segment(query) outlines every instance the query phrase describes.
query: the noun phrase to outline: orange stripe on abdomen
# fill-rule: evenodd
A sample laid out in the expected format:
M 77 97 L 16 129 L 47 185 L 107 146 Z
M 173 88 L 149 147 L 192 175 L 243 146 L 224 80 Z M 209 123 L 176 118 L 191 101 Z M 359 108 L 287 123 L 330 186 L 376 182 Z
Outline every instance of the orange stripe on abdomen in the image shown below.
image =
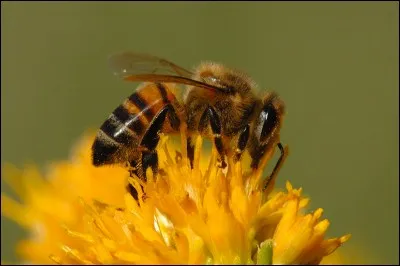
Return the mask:
M 163 84 L 157 83 L 148 83 L 143 86 L 138 88 L 134 94 L 129 97 L 129 101 L 139 108 L 143 113 L 143 114 L 150 123 L 154 117 L 169 103 L 169 98 L 172 94 L 167 92 L 169 91 Z
M 172 100 L 176 100 L 174 95 L 165 84 L 157 83 L 147 83 L 140 87 L 128 98 L 124 102 L 124 103 L 114 110 L 113 114 L 117 117 L 119 121 L 136 134 L 139 138 L 143 136 L 146 131 L 157 114 Z

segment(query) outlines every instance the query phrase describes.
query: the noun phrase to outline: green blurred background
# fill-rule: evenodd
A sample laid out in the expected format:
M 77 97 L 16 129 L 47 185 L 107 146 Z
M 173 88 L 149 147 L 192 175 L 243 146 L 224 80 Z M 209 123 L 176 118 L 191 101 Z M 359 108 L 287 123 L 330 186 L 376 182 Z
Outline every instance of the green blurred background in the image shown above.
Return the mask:
M 349 255 L 349 262 L 399 264 L 398 145 L 398 62 L 398 20 L 399 2 L 248 2 L 96 2 L 49 2 L 45 3 L 1 2 L 1 73 L 2 163 L 9 162 L 22 166 L 24 162 L 31 161 L 44 165 L 51 160 L 64 159 L 69 155 L 70 148 L 88 127 L 98 127 L 108 115 L 133 89 L 135 84 L 123 83 L 111 74 L 106 64 L 107 57 L 112 53 L 123 50 L 131 50 L 159 55 L 188 68 L 195 67 L 201 60 L 214 60 L 246 71 L 257 81 L 261 88 L 277 90 L 286 103 L 288 112 L 282 131 L 282 141 L 290 145 L 291 153 L 280 175 L 278 186 L 283 187 L 286 180 L 290 180 L 295 187 L 302 186 L 311 199 L 311 208 L 323 207 L 327 218 L 331 220 L 330 237 L 352 232 L 353 238 L 339 250 Z M 15 224 L 2 218 L 1 231 L 1 260 L 15 261 L 14 245 L 24 234 Z

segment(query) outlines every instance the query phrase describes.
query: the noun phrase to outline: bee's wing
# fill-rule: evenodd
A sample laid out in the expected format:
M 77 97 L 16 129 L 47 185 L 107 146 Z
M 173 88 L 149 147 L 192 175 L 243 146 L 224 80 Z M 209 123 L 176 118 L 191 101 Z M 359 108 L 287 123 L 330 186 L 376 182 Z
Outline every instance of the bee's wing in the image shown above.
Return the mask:
M 232 93 L 230 88 L 217 87 L 197 80 L 191 79 L 193 73 L 167 60 L 155 56 L 131 52 L 124 52 L 116 54 L 110 56 L 109 61 L 110 66 L 114 74 L 128 81 L 161 82 L 183 84 L 196 86 L 216 92 L 225 93 Z
M 120 53 L 114 54 L 109 57 L 109 64 L 111 69 L 115 75 L 123 77 L 123 78 L 129 75 L 152 74 L 161 74 L 176 75 L 188 78 L 192 76 L 193 73 L 167 60 L 151 55 L 132 52 L 124 52 Z

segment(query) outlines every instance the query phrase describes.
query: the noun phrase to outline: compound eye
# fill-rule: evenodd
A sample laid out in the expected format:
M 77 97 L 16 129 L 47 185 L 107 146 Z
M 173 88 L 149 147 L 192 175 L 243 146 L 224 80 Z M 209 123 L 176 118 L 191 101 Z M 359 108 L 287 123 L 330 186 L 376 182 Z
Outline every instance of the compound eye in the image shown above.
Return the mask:
M 275 109 L 272 105 L 267 105 L 262 111 L 259 118 L 261 123 L 260 124 L 262 125 L 260 135 L 260 142 L 262 142 L 266 141 L 276 127 L 278 119 L 277 113 Z

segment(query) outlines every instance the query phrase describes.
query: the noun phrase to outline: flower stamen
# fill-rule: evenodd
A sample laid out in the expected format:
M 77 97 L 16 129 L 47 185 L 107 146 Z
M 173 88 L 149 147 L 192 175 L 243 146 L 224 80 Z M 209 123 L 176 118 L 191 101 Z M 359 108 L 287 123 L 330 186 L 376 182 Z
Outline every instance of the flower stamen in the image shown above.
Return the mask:
M 203 139 L 200 135 L 193 137 L 194 150 L 193 169 L 187 156 L 187 141 L 184 125 L 181 131 L 181 143 L 175 146 L 170 137 L 162 135 L 157 149 L 160 170 L 154 175 L 150 167 L 146 173 L 147 181 L 129 177 L 127 171 L 118 167 L 95 168 L 91 164 L 89 148 L 95 136 L 84 140 L 71 163 L 54 164 L 53 176 L 41 179 L 38 171 L 9 171 L 13 176 L 9 178 L 15 187 L 20 183 L 30 188 L 25 190 L 16 187 L 25 201 L 22 205 L 3 195 L 3 213 L 33 231 L 37 224 L 44 228 L 37 233 L 42 237 L 31 238 L 19 248 L 20 255 L 34 263 L 79 264 L 304 264 L 317 263 L 348 240 L 350 235 L 329 239 L 324 238 L 330 222 L 326 219 L 320 220 L 324 211 L 320 208 L 309 214 L 302 214 L 310 199 L 302 196 L 302 189 L 294 189 L 290 183 L 286 182 L 286 191 L 273 191 L 279 166 L 264 191 L 262 172 L 272 155 L 272 151 L 263 157 L 257 170 L 247 169 L 245 153 L 239 161 L 234 162 L 231 155 L 226 156 L 227 167 L 222 171 L 217 165 L 217 151 L 213 145 L 209 156 L 202 152 Z M 137 200 L 123 188 L 127 182 L 138 192 Z M 36 179 L 29 179 L 33 174 Z

